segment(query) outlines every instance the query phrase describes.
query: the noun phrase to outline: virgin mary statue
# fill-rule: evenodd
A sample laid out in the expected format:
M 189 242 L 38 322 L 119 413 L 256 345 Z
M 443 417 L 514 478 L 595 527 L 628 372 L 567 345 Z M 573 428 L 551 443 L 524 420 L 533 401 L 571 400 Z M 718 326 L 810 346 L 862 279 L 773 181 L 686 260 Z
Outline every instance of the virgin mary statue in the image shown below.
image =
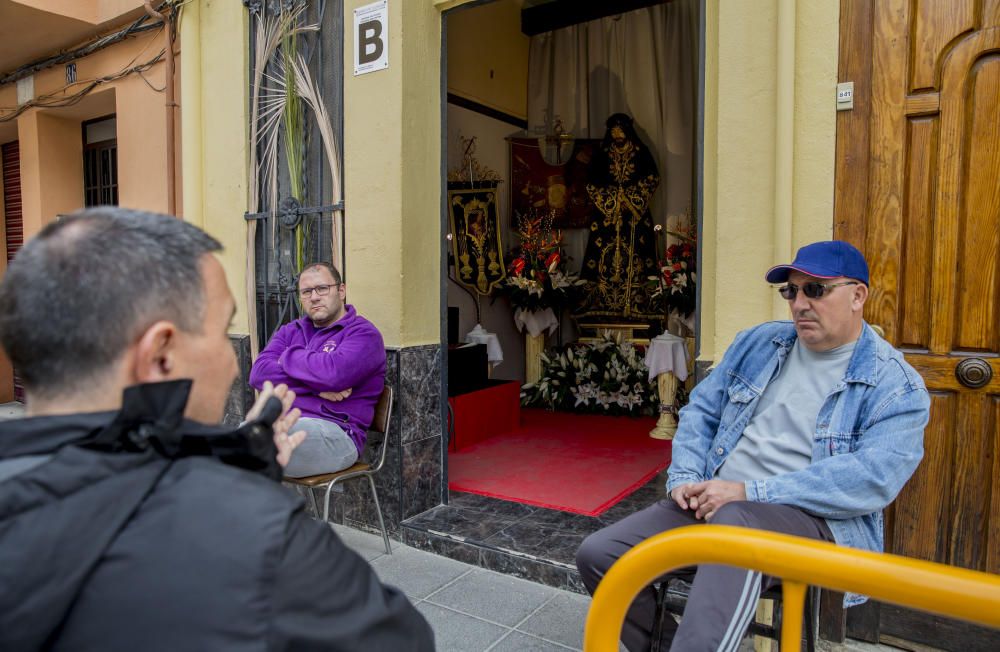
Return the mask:
M 596 209 L 589 224 L 590 232 L 580 275 L 587 282 L 583 302 L 575 313 L 576 319 L 598 322 L 646 322 L 663 320 L 662 312 L 651 306 L 650 294 L 653 290 L 647 279 L 657 275 L 654 233 L 649 202 L 659 182 L 658 170 L 650 152 L 637 136 L 631 117 L 617 112 L 608 118 L 606 134 L 591 163 L 588 173 L 587 191 Z

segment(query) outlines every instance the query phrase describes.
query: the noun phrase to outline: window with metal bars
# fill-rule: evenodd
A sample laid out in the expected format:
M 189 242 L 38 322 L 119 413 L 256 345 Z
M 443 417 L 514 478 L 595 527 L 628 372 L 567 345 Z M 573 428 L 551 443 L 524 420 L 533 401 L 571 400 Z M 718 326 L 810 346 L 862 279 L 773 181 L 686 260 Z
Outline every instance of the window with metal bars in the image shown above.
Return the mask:
M 88 207 L 102 205 L 118 205 L 118 199 L 116 117 L 108 116 L 82 123 L 83 136 L 84 174 L 84 205 Z

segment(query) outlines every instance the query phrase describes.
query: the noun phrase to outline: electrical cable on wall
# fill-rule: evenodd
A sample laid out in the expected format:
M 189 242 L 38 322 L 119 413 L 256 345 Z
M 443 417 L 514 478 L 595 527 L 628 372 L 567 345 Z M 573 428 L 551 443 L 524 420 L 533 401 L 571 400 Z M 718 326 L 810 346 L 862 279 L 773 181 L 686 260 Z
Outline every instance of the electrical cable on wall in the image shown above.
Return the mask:
M 147 15 L 143 15 L 128 26 L 116 32 L 103 36 L 72 50 L 47 57 L 43 59 L 23 65 L 12 71 L 0 77 L 0 86 L 15 82 L 47 68 L 72 61 L 86 56 L 135 34 L 162 27 L 161 23 L 145 24 L 151 18 Z M 161 9 L 166 6 L 172 4 L 168 0 L 160 3 L 157 9 Z
M 161 50 L 159 54 L 144 63 L 126 68 L 116 73 L 108 75 L 85 82 L 76 82 L 86 84 L 82 89 L 67 96 L 62 96 L 61 93 L 72 84 L 46 95 L 25 103 L 15 109 L 10 109 L 10 113 L 0 116 L 0 123 L 10 121 L 15 119 L 29 109 L 34 107 L 53 108 L 72 106 L 83 100 L 85 96 L 101 85 L 114 81 L 134 73 L 139 74 L 148 70 L 165 56 L 165 50 Z

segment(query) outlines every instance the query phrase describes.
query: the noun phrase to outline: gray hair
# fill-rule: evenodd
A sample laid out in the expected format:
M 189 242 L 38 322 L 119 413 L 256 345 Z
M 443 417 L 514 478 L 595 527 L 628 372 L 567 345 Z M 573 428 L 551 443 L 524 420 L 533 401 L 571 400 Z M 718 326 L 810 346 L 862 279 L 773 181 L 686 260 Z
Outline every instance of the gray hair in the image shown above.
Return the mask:
M 122 354 L 145 329 L 159 320 L 171 321 L 186 332 L 199 332 L 204 314 L 204 291 L 200 265 L 201 257 L 222 248 L 219 242 L 199 229 L 175 217 L 114 207 L 100 207 L 77 212 L 48 225 L 19 251 L 0 284 L 0 342 L 29 392 L 51 398 L 73 392 L 85 383 L 104 377 Z

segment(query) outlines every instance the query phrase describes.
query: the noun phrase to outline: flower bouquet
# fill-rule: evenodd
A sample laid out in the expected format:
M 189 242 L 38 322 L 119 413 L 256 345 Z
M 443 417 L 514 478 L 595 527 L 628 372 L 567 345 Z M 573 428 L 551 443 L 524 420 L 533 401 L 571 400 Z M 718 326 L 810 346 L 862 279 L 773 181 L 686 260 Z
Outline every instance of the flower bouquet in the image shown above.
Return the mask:
M 664 258 L 659 262 L 660 274 L 649 279 L 655 287 L 651 297 L 662 303 L 665 314 L 675 313 L 683 320 L 690 318 L 696 308 L 696 261 L 697 243 L 696 234 L 692 231 L 678 232 L 661 230 L 657 225 L 656 230 L 678 238 L 682 242 L 666 246 Z
M 578 291 L 584 282 L 574 274 L 566 271 L 566 261 L 562 246 L 562 233 L 552 227 L 553 215 L 549 213 L 541 216 L 532 215 L 524 216 L 518 215 L 518 234 L 521 245 L 510 254 L 512 261 L 509 265 L 505 289 L 514 308 L 532 312 L 552 308 L 559 309 L 571 305 L 576 299 Z
M 524 385 L 521 393 L 522 405 L 578 412 L 618 415 L 652 415 L 659 405 L 655 384 L 649 382 L 648 372 L 641 355 L 633 345 L 609 334 L 605 334 L 600 341 L 592 344 L 572 344 L 559 348 L 551 349 L 542 355 L 543 370 L 541 377 L 537 382 Z

